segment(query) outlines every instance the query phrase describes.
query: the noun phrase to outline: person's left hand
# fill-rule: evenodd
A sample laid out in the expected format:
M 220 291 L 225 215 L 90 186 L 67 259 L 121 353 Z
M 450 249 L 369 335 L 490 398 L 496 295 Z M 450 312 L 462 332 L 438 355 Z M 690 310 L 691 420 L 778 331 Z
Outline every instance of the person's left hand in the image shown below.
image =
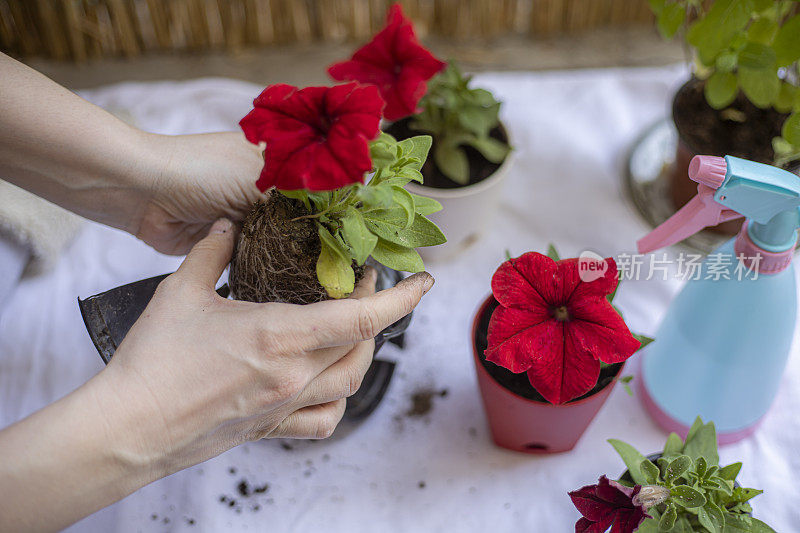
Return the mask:
M 212 223 L 221 217 L 240 222 L 250 209 L 251 205 L 263 195 L 254 185 L 264 164 L 261 148 L 247 141 L 241 133 L 230 133 L 171 136 L 148 134 L 146 142 L 151 153 L 157 154 L 158 161 L 154 168 L 155 175 L 145 179 L 148 186 L 146 203 L 141 211 L 140 219 L 130 224 L 131 232 L 158 251 L 166 254 L 179 255 L 187 253 L 193 245 L 207 234 Z

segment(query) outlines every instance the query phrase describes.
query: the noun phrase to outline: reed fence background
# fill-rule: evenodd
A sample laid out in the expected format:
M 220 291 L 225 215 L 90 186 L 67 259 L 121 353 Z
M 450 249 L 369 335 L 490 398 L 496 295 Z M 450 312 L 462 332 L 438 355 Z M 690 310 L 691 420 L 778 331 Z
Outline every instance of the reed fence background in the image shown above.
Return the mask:
M 363 41 L 383 25 L 386 10 L 393 0 L 0 0 L 0 49 L 20 58 L 40 57 L 81 62 L 91 58 L 139 55 L 166 51 L 199 52 L 210 50 L 236 51 L 249 47 L 297 43 Z M 509 34 L 522 34 L 536 38 L 583 31 L 594 28 L 651 24 L 653 19 L 646 0 L 401 0 L 405 12 L 414 19 L 419 34 L 455 39 L 490 39 Z

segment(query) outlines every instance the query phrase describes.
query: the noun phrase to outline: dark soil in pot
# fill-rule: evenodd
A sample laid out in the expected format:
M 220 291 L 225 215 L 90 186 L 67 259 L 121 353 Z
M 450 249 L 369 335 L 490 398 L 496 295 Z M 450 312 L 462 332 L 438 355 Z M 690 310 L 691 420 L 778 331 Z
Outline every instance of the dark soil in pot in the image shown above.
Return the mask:
M 464 149 L 469 163 L 470 180 L 467 184 L 463 185 L 453 181 L 440 171 L 436 165 L 433 157 L 429 157 L 421 170 L 424 177 L 424 186 L 442 189 L 460 188 L 478 183 L 491 176 L 503 164 L 493 163 L 488 160 L 478 151 L 470 146 L 465 145 Z M 384 131 L 399 140 L 405 139 L 417 135 L 422 135 L 426 133 L 410 129 L 411 118 L 406 118 L 386 126 Z M 491 137 L 507 144 L 508 136 L 504 127 L 501 123 L 490 132 Z M 434 152 L 436 141 L 434 137 L 431 149 L 431 154 Z
M 500 366 L 486 360 L 484 352 L 488 345 L 487 339 L 489 322 L 494 311 L 500 303 L 493 299 L 479 319 L 474 341 L 477 350 L 480 362 L 493 379 L 510 391 L 517 395 L 530 400 L 543 403 L 549 403 L 544 398 L 530 383 L 526 373 L 516 374 Z M 595 387 L 585 394 L 566 403 L 577 402 L 593 395 L 608 386 L 619 373 L 623 365 L 619 363 L 608 366 L 604 366 L 601 370 L 598 382 Z
M 697 194 L 697 184 L 688 177 L 688 163 L 694 155 L 712 155 L 721 156 L 730 155 L 772 165 L 774 158 L 772 138 L 780 135 L 783 122 L 788 116 L 771 108 L 761 109 L 752 104 L 740 91 L 732 104 L 721 110 L 714 109 L 707 102 L 704 95 L 704 81 L 693 78 L 681 87 L 673 100 L 672 115 L 679 137 L 679 144 L 675 167 L 671 182 L 671 198 L 677 210 Z M 741 221 L 732 221 L 710 229 L 716 232 L 727 234 L 735 234 L 741 226 Z
M 321 247 L 316 222 L 310 218 L 300 218 L 311 214 L 303 203 L 274 192 L 262 200 L 256 202 L 244 221 L 234 252 L 229 273 L 229 285 L 235 299 L 260 303 L 277 302 L 299 304 L 308 304 L 328 299 L 327 293 L 317 279 L 316 266 Z M 353 264 L 356 275 L 356 283 L 363 276 L 364 268 Z

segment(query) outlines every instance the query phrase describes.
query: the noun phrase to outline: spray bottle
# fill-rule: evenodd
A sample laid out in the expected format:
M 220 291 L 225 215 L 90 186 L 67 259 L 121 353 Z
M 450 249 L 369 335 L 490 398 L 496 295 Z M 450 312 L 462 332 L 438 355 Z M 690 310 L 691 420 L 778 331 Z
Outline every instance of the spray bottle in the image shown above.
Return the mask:
M 640 254 L 674 244 L 703 229 L 742 216 L 746 218 L 738 235 L 709 255 L 672 303 L 653 342 L 644 354 L 639 382 L 640 397 L 651 416 L 665 429 L 685 436 L 696 415 L 715 422 L 721 444 L 738 441 L 753 432 L 773 401 L 790 352 L 797 316 L 797 288 L 792 260 L 800 221 L 800 177 L 772 166 L 733 157 L 696 156 L 690 163 L 689 177 L 698 183 L 698 194 L 678 212 L 637 243 Z

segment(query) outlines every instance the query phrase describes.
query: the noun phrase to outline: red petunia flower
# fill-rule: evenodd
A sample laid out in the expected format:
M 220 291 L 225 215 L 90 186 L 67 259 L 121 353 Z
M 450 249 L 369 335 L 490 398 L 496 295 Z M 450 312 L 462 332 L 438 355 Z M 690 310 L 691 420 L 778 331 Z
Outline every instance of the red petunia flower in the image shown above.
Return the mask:
M 350 60 L 334 64 L 327 70 L 334 80 L 352 80 L 377 86 L 386 103 L 384 115 L 387 120 L 395 121 L 419 112 L 418 103 L 427 90 L 427 81 L 446 66 L 418 42 L 411 20 L 404 17 L 400 5 L 395 4 L 390 7 L 385 28 L 375 35 L 371 41 L 355 52 Z
M 599 271 L 594 281 L 584 282 L 580 278 L 577 258 L 555 261 L 544 255 L 532 252 L 501 264 L 492 278 L 492 291 L 499 304 L 490 321 L 488 332 L 488 347 L 485 353 L 487 359 L 515 373 L 527 372 L 530 383 L 548 402 L 561 404 L 584 394 L 593 388 L 597 382 L 602 362 L 617 363 L 627 360 L 640 346 L 607 298 L 617 285 L 617 266 L 613 259 L 598 261 Z
M 578 490 L 568 493 L 574 505 L 583 516 L 575 525 L 575 533 L 604 533 L 611 527 L 611 533 L 631 533 L 637 530 L 640 525 L 645 519 L 650 518 L 642 504 L 636 497 L 642 487 L 637 485 L 633 488 L 629 488 L 608 479 L 605 475 L 599 478 L 598 484 L 585 486 Z
M 269 86 L 254 100 L 254 109 L 239 122 L 247 139 L 254 144 L 266 141 L 265 164 L 256 185 L 263 192 L 273 186 L 283 190 L 306 189 L 312 191 L 326 191 L 363 181 L 365 173 L 372 169 L 368 141 L 378 136 L 381 113 L 384 104 L 376 88 L 352 83 L 331 87 L 309 87 L 301 89 L 285 84 Z

